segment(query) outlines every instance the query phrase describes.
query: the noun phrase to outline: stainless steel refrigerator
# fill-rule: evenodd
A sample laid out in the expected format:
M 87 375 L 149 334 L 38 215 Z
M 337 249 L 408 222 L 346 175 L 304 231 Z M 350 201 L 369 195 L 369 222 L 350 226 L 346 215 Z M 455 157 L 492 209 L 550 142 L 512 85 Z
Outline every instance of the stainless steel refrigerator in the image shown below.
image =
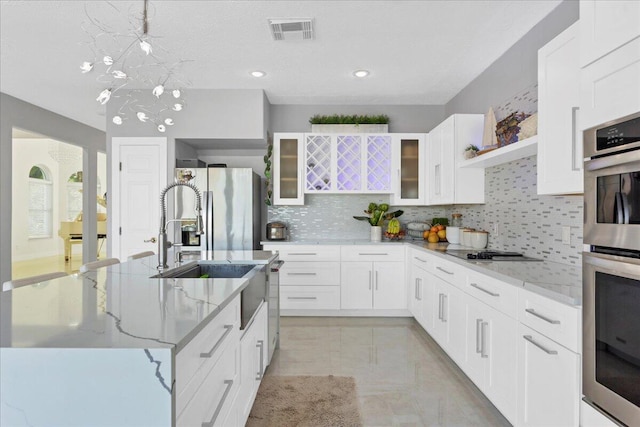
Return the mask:
M 188 188 L 175 187 L 175 218 L 180 220 L 175 228 L 174 242 L 182 243 L 182 250 L 249 250 L 260 249 L 261 223 L 261 178 L 249 168 L 225 168 L 176 168 L 176 179 L 194 183 L 202 193 L 203 218 L 206 232 L 202 237 L 195 234 L 195 222 L 189 221 L 195 217 L 196 194 Z

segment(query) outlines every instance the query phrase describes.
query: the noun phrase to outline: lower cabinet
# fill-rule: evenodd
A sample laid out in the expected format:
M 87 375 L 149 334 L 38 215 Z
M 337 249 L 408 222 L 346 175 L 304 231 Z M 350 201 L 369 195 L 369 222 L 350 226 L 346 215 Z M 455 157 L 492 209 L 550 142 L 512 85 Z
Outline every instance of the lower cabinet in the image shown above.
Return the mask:
M 267 303 L 263 303 L 257 312 L 253 321 L 246 330 L 240 341 L 240 385 L 238 395 L 235 405 L 239 425 L 245 425 L 249 415 L 268 362 L 267 341 L 267 324 L 268 308 Z M 229 423 L 224 425 L 237 425 Z
M 519 324 L 518 331 L 518 381 L 519 385 L 518 396 L 518 426 L 570 427 L 579 425 L 580 379 L 580 357 L 576 354 L 523 324 Z
M 459 366 L 463 366 L 465 359 L 466 339 L 465 332 L 466 328 L 465 321 L 465 302 L 464 293 L 454 286 L 435 276 L 431 276 L 430 282 L 432 283 L 433 293 L 433 307 L 432 311 L 434 315 L 432 336 L 438 343 Z
M 517 392 L 516 371 L 517 359 L 516 352 L 517 321 L 503 314 L 467 294 L 466 298 L 466 317 L 467 321 L 466 330 L 466 360 L 465 371 L 472 380 L 510 422 L 514 423 L 516 419 Z
M 353 262 L 341 262 L 341 271 L 342 282 L 341 291 L 341 309 L 407 309 L 406 288 L 404 278 L 404 262 L 400 261 L 394 262 L 378 262 L 357 261 Z

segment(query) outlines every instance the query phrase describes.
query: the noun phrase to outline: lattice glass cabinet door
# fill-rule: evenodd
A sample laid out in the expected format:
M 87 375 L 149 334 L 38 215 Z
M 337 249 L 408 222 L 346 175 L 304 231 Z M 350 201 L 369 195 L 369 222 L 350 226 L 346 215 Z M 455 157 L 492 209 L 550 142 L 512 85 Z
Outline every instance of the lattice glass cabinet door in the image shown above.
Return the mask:
M 362 159 L 362 135 L 338 135 L 336 138 L 336 190 L 343 192 L 347 192 L 351 191 L 358 192 L 362 192 L 362 168 L 363 164 Z
M 304 177 L 302 172 L 304 149 L 303 134 L 283 133 L 275 133 L 274 138 L 273 184 L 274 197 L 273 200 L 274 205 L 304 205 L 304 194 L 302 184 Z
M 335 188 L 332 182 L 332 137 L 328 135 L 305 134 L 305 141 L 306 160 L 305 169 L 305 192 L 310 193 L 326 193 L 331 191 Z
M 392 190 L 392 140 L 391 135 L 367 135 L 366 162 L 366 169 L 365 173 L 366 179 L 367 191 L 374 193 L 390 193 Z

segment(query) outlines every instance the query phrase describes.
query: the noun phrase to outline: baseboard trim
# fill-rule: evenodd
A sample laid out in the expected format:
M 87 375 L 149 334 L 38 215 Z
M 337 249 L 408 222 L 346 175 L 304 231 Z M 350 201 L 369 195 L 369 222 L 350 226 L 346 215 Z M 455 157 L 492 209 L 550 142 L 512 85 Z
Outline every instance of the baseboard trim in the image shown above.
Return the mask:
M 280 316 L 294 316 L 298 317 L 302 316 L 321 317 L 413 317 L 411 313 L 406 309 L 382 310 L 366 309 L 368 310 L 323 310 L 301 309 L 284 309 L 280 311 Z

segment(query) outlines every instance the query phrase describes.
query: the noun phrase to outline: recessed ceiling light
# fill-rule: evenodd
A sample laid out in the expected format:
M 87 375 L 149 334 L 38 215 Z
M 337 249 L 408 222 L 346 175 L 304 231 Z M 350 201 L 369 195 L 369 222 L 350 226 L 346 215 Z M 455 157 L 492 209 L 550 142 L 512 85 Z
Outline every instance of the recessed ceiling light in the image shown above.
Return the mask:
M 250 74 L 254 77 L 258 78 L 263 77 L 267 74 L 266 73 L 262 71 L 256 70 L 257 71 L 252 71 Z
M 369 71 L 367 70 L 357 70 L 353 72 L 353 75 L 360 78 L 363 78 L 369 75 Z

